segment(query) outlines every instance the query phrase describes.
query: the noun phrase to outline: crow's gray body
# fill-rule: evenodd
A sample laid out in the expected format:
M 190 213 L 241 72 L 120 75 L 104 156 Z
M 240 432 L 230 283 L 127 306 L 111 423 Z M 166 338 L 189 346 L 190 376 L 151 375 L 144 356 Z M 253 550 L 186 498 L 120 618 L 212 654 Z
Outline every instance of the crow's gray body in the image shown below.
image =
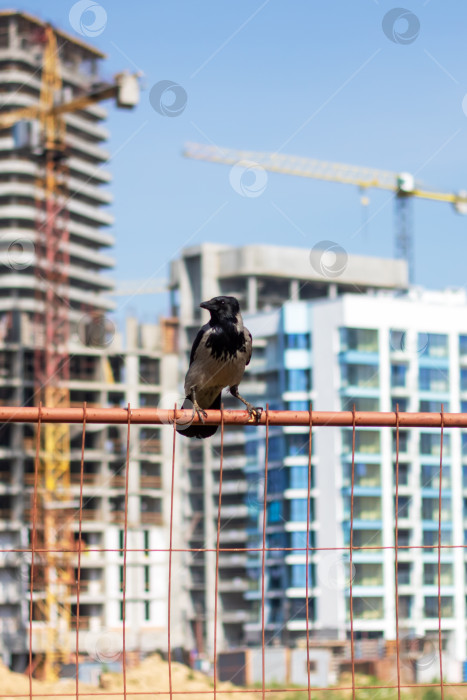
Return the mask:
M 224 388 L 238 385 L 242 379 L 246 367 L 250 361 L 252 349 L 252 339 L 248 329 L 244 328 L 240 317 L 240 322 L 236 331 L 238 335 L 239 349 L 232 353 L 225 351 L 216 356 L 211 350 L 213 337 L 220 344 L 229 343 L 229 337 L 221 330 L 207 324 L 200 329 L 201 336 L 194 353 L 193 358 L 186 376 L 184 388 L 186 396 L 189 397 L 194 386 L 195 388 L 197 402 L 202 409 L 209 409 L 216 398 Z
M 201 328 L 196 337 L 191 351 L 190 364 L 185 380 L 184 387 L 186 398 L 182 408 L 194 408 L 202 422 L 203 411 L 209 409 L 221 409 L 221 391 L 228 386 L 232 394 L 246 404 L 249 411 L 259 415 L 257 411 L 238 394 L 238 386 L 252 355 L 252 338 L 250 332 L 244 326 L 238 302 L 234 297 L 216 297 L 208 302 L 202 302 L 201 307 L 210 310 L 211 320 Z M 183 426 L 177 431 L 188 437 L 204 438 L 213 435 L 218 427 L 196 423 L 187 427 Z

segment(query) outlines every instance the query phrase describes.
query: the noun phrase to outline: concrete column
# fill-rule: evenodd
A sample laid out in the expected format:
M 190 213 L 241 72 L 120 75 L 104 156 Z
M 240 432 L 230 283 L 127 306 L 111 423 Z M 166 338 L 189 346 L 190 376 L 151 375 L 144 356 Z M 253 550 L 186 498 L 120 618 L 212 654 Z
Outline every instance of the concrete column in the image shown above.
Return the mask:
M 248 313 L 257 313 L 257 297 L 258 291 L 257 278 L 253 276 L 249 276 L 247 283 L 247 309 Z
M 299 281 L 295 279 L 290 281 L 289 288 L 289 297 L 291 301 L 299 301 L 300 297 L 300 292 Z

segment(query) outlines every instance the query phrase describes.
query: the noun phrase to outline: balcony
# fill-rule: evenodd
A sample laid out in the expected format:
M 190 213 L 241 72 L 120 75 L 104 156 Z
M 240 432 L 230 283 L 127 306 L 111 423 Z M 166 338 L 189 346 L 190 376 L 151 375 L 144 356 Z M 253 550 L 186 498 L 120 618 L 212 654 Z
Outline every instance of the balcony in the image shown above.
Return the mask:
M 140 515 L 140 520 L 142 524 L 145 524 L 161 526 L 163 523 L 163 517 L 162 513 L 152 512 L 142 512 Z
M 162 489 L 162 480 L 160 476 L 142 475 L 140 477 L 140 488 L 158 489 Z

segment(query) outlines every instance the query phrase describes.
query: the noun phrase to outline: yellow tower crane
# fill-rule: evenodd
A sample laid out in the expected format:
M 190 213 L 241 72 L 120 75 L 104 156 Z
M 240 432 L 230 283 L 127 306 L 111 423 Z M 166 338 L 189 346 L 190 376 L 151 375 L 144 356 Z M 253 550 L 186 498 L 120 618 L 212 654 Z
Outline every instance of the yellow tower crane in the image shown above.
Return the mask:
M 35 243 L 38 309 L 35 320 L 36 336 L 35 366 L 36 398 L 46 406 L 59 407 L 69 406 L 69 336 L 68 269 L 69 265 L 67 201 L 69 197 L 65 114 L 77 111 L 108 98 L 115 98 L 118 107 L 134 107 L 139 101 L 139 80 L 137 75 L 122 73 L 116 76 L 114 82 L 66 102 L 62 101 L 62 83 L 56 34 L 49 24 L 34 39 L 43 46 L 41 87 L 39 104 L 2 113 L 0 117 L 0 129 L 7 129 L 22 121 L 40 123 L 40 139 L 38 158 L 39 170 L 36 191 L 38 214 Z M 70 526 L 70 509 L 73 505 L 70 492 L 70 445 L 69 426 L 65 424 L 44 424 L 40 435 L 39 472 L 37 494 L 36 541 L 31 543 L 34 549 L 44 547 L 44 556 L 40 556 L 35 578 L 42 590 L 42 596 L 35 596 L 33 612 L 44 623 L 45 635 L 41 642 L 46 651 L 36 656 L 35 667 L 43 679 L 57 680 L 61 665 L 70 659 L 71 597 L 74 577 L 72 562 L 73 541 Z
M 414 267 L 413 244 L 413 233 L 410 214 L 410 202 L 414 197 L 453 204 L 458 213 L 467 215 L 467 192 L 451 193 L 440 192 L 423 189 L 416 185 L 414 176 L 408 173 L 398 173 L 372 168 L 322 161 L 309 158 L 269 152 L 247 151 L 196 143 L 187 143 L 183 151 L 184 156 L 193 159 L 225 164 L 262 168 L 267 171 L 339 183 L 355 185 L 363 191 L 373 188 L 386 190 L 394 193 L 396 205 L 396 255 L 406 260 L 409 268 L 409 279 L 413 281 Z

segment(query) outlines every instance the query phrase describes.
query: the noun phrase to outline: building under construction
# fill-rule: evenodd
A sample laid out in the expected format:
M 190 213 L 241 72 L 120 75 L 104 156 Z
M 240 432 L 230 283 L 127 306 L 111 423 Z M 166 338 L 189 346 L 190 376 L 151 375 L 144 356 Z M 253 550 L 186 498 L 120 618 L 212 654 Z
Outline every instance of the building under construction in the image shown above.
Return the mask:
M 173 324 L 139 326 L 129 320 L 125 342 L 106 315 L 112 308 L 113 281 L 107 276 L 115 264 L 108 252 L 115 240 L 105 229 L 114 221 L 105 208 L 111 202 L 109 173 L 103 166 L 110 156 L 103 146 L 107 138 L 105 109 L 88 95 L 110 96 L 113 88 L 103 91 L 99 68 L 104 55 L 91 46 L 22 12 L 0 12 L 0 402 L 4 405 L 94 405 L 105 406 L 158 405 L 177 378 Z M 82 429 L 78 426 L 47 427 L 41 441 L 39 474 L 35 476 L 35 427 L 9 423 L 0 429 L 0 656 L 11 667 L 21 671 L 32 661 L 38 676 L 55 677 L 61 665 L 72 661 L 75 648 L 76 572 L 79 539 L 81 544 L 79 651 L 101 660 L 114 661 L 119 655 L 119 640 L 107 656 L 99 655 L 100 639 L 114 632 L 121 639 L 126 444 L 118 427 L 88 426 L 87 431 L 81 532 L 78 540 L 78 517 Z M 167 547 L 167 518 L 164 495 L 170 485 L 164 477 L 164 465 L 171 462 L 171 435 L 157 427 L 132 430 L 132 451 L 130 455 L 127 546 L 140 551 Z M 166 594 L 159 581 L 165 578 L 166 554 L 129 551 L 126 613 L 128 650 L 147 651 L 166 646 Z M 74 101 L 76 106 L 54 121 L 42 111 L 38 120 L 15 119 L 40 105 L 43 111 L 46 98 L 49 106 Z M 29 655 L 31 556 L 27 551 L 33 545 L 39 550 L 65 550 L 35 555 L 32 606 L 32 660 Z M 34 482 L 38 499 L 33 510 Z M 36 541 L 32 542 L 33 519 Z

